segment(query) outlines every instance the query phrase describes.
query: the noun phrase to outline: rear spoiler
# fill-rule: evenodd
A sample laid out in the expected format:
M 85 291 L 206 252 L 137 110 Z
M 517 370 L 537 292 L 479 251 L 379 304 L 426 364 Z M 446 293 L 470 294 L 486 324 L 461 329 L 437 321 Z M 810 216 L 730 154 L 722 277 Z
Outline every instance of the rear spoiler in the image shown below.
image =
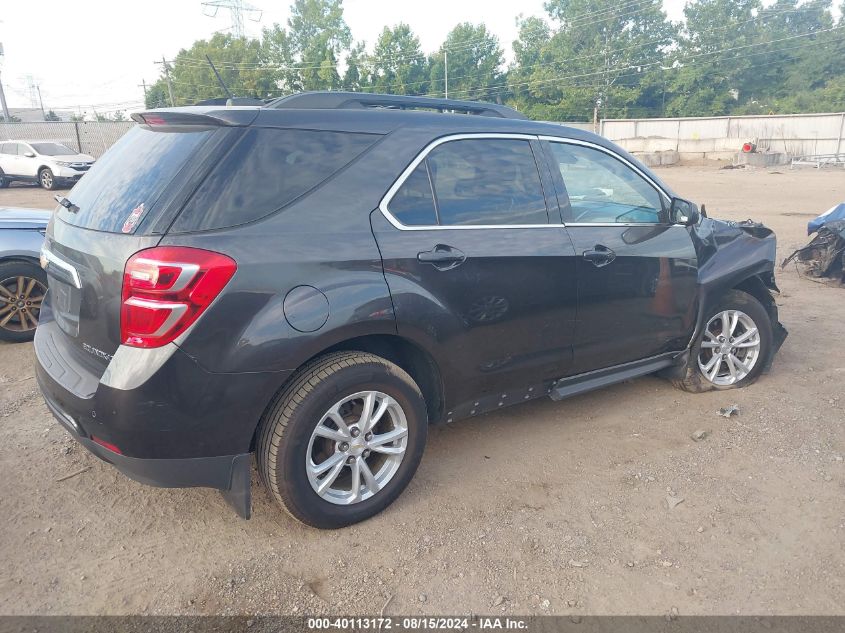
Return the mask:
M 189 107 L 155 110 L 147 112 L 133 113 L 130 117 L 137 123 L 153 127 L 158 126 L 189 126 L 193 125 L 206 126 L 246 126 L 253 122 L 259 113 L 260 108 L 253 106 L 245 107 L 225 107 L 221 108 L 199 107 Z

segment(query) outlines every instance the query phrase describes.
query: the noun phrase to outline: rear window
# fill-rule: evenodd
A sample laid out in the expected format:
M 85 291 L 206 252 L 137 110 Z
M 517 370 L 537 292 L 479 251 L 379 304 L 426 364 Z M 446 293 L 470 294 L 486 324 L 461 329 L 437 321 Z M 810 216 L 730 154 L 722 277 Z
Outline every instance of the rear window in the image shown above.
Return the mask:
M 185 207 L 172 227 L 172 232 L 182 232 L 215 229 L 240 225 L 260 219 L 282 208 L 321 184 L 360 155 L 381 137 L 377 135 L 328 131 L 253 128 L 246 131 L 241 139 L 212 171 Z
M 178 128 L 178 131 L 151 130 L 136 125 L 98 160 L 67 196 L 79 210 L 75 212 L 59 206 L 58 216 L 66 223 L 83 228 L 107 232 L 119 232 L 132 233 L 154 206 L 166 188 L 213 131 L 206 128 Z

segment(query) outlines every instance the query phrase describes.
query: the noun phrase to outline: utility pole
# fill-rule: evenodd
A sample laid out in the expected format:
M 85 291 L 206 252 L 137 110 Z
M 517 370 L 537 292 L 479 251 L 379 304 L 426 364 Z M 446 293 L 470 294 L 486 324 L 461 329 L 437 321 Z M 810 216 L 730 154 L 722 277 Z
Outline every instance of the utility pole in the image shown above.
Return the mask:
M 146 107 L 147 95 L 147 88 L 146 83 L 144 79 L 142 79 L 142 84 L 138 85 L 138 87 L 142 87 L 144 92 L 144 97 L 145 105 Z
M 4 121 L 9 122 L 10 120 L 10 116 L 9 111 L 6 104 L 5 95 L 3 89 L 2 82 L 0 79 L 0 106 L 2 106 L 2 110 Z
M 40 90 L 40 85 L 36 85 L 37 94 L 38 94 L 39 103 L 42 114 L 42 118 L 46 121 L 46 114 L 44 108 L 43 101 Z
M 445 74 L 445 98 L 448 99 L 448 52 L 447 48 L 444 52 Z
M 175 108 L 175 100 L 174 100 L 172 84 L 169 69 L 164 55 L 163 54 L 161 63 L 163 67 L 168 88 L 169 97 L 171 106 Z
M 0 106 L 2 106 L 2 114 L 4 118 L 4 121 L 9 122 L 10 120 L 10 116 L 5 99 L 5 95 L 3 89 L 2 82 L 0 79 Z M 4 51 L 2 43 L 0 43 L 0 66 L 1 68 L 4 60 Z

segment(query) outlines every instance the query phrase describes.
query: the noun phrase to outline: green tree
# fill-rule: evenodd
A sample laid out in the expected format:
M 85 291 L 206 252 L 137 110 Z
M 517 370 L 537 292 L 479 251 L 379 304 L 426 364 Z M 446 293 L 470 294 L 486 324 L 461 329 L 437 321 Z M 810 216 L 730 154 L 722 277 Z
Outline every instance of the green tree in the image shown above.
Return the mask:
M 127 119 L 124 112 L 121 110 L 117 110 L 112 114 L 111 119 L 112 121 L 121 122 L 126 121 Z
M 812 0 L 799 5 L 799 0 L 778 0 L 761 12 L 757 37 L 758 44 L 751 53 L 756 61 L 747 79 L 748 100 L 763 99 L 772 104 L 771 110 L 781 109 L 777 103 L 797 94 L 823 88 L 828 80 L 842 75 L 841 62 L 844 49 L 836 46 L 842 35 L 829 33 L 834 23 L 830 10 L 829 0 Z M 833 52 L 839 48 L 839 54 Z
M 575 118 L 589 119 L 596 108 L 599 117 L 626 116 L 633 110 L 639 112 L 653 108 L 662 65 L 668 49 L 674 41 L 675 28 L 666 18 L 660 0 L 649 0 L 634 7 L 614 0 L 547 0 L 545 8 L 553 23 L 553 30 L 549 29 L 541 19 L 529 18 L 521 23 L 519 38 L 514 44 L 517 67 L 512 70 L 510 85 L 516 99 L 532 117 L 562 120 Z
M 61 119 L 51 108 L 45 115 L 45 121 L 61 121 Z
M 370 85 L 370 79 L 367 61 L 366 47 L 364 42 L 359 42 L 351 48 L 346 58 L 346 69 L 342 81 L 342 89 L 349 91 L 357 91 L 366 90 Z
M 343 17 L 342 0 L 295 0 L 291 8 L 291 15 L 288 21 L 288 32 L 292 54 L 297 64 L 300 89 L 306 90 L 329 90 L 341 88 L 341 79 L 337 69 L 338 61 L 351 46 L 352 38 L 350 30 Z
M 371 76 L 371 86 L 374 92 L 404 95 L 420 95 L 426 93 L 429 73 L 428 60 L 422 51 L 419 40 L 407 24 L 401 23 L 392 28 L 385 27 L 379 37 L 369 60 L 369 69 Z
M 265 28 L 262 33 L 261 50 L 261 58 L 271 76 L 272 80 L 281 93 L 288 94 L 298 91 L 302 89 L 298 68 L 296 67 L 291 37 L 287 30 L 274 23 L 272 28 Z
M 754 18 L 763 9 L 760 0 L 700 0 L 685 6 L 685 25 L 678 42 L 678 51 L 674 56 L 669 89 L 671 95 L 666 108 L 669 116 L 701 116 L 729 114 L 738 102 L 746 98 L 750 88 L 747 82 L 756 60 L 748 54 L 754 50 L 748 47 L 759 41 L 758 21 Z
M 508 81 L 511 97 L 511 105 L 521 111 L 531 114 L 539 114 L 539 118 L 546 119 L 558 117 L 560 113 L 555 113 L 550 116 L 545 114 L 551 110 L 556 109 L 557 104 L 540 104 L 530 89 L 532 76 L 538 68 L 545 64 L 552 64 L 550 52 L 546 48 L 551 36 L 551 28 L 545 20 L 535 15 L 519 20 L 519 31 L 516 39 L 513 44 L 514 61 L 508 71 Z
M 450 31 L 444 43 L 431 59 L 430 75 L 431 81 L 429 92 L 435 95 L 446 95 L 446 61 L 448 56 L 448 93 L 450 98 L 473 100 L 501 101 L 506 94 L 503 53 L 497 37 L 488 31 L 484 24 L 460 23 Z
M 206 58 L 207 55 L 215 65 L 226 85 L 233 95 L 261 98 L 275 96 L 278 92 L 273 71 L 265 66 L 261 41 L 245 38 L 236 38 L 229 34 L 218 33 L 208 40 L 198 40 L 188 49 L 180 50 L 173 60 L 170 70 L 175 106 L 189 105 L 201 100 L 226 96 Z M 149 108 L 155 106 L 162 96 L 167 95 L 165 102 L 169 106 L 169 95 L 166 80 L 163 75 L 148 91 L 146 102 Z
M 153 84 L 146 92 L 145 101 L 146 108 L 162 108 L 170 105 L 168 92 L 165 81 L 162 79 Z

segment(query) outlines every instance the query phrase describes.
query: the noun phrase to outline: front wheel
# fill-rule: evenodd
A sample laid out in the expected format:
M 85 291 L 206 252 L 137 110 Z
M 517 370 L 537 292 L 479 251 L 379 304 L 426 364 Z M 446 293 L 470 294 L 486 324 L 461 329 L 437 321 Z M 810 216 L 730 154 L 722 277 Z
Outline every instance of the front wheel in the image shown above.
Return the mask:
M 427 438 L 427 416 L 425 402 L 417 385 L 405 371 L 385 359 L 364 352 L 338 352 L 321 357 L 304 367 L 279 394 L 263 419 L 257 454 L 259 472 L 272 495 L 291 516 L 304 523 L 319 528 L 338 528 L 364 520 L 380 512 L 395 500 L 411 480 L 420 462 Z
M 39 182 L 42 187 L 47 190 L 53 190 L 57 188 L 57 184 L 53 172 L 48 168 L 43 168 L 39 173 Z
M 687 391 L 696 392 L 744 387 L 756 380 L 762 372 L 771 353 L 773 337 L 771 320 L 763 305 L 754 297 L 744 292 L 733 290 L 726 293 L 708 309 L 705 325 L 692 349 L 684 378 L 674 381 L 675 385 Z

